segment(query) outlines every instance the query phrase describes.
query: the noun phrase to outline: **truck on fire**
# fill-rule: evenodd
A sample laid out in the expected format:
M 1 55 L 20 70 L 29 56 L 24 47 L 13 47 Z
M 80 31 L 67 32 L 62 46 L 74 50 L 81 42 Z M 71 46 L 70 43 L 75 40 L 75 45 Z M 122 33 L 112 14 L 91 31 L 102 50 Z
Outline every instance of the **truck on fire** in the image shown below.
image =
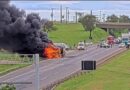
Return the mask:
M 60 46 L 54 45 L 54 43 L 49 43 L 46 48 L 45 48 L 43 52 L 43 56 L 48 59 L 61 58 L 65 56 L 65 52 L 64 48 Z

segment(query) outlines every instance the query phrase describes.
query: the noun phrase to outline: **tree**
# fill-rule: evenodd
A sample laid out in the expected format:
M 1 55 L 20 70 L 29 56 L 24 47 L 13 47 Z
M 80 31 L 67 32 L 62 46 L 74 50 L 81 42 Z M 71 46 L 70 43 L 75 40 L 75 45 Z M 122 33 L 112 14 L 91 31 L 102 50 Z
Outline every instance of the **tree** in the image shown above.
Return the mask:
M 107 22 L 118 22 L 119 20 L 119 18 L 115 15 L 114 14 L 112 15 L 107 17 Z
M 128 23 L 130 23 L 130 18 L 129 17 L 125 15 L 121 15 L 119 19 L 119 22 Z
M 13 85 L 4 85 L 0 87 L 0 90 L 16 90 L 16 87 Z
M 92 15 L 85 15 L 84 17 L 80 19 L 80 21 L 83 26 L 85 30 L 86 31 L 90 31 L 90 34 L 89 39 L 92 39 L 91 31 L 92 33 L 92 30 L 96 27 L 94 25 L 96 21 L 96 16 Z
M 52 21 L 47 21 L 49 20 L 44 21 L 46 20 L 43 20 L 43 30 L 48 33 L 48 32 L 53 30 L 57 30 L 56 26 L 55 28 Z

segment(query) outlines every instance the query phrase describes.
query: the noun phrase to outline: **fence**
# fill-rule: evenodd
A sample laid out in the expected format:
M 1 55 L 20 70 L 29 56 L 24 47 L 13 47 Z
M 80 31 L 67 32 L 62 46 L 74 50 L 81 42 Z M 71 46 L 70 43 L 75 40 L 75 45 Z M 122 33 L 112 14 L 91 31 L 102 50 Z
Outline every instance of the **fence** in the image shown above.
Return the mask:
M 7 53 L 3 52 L 4 53 L 0 52 L 0 64 L 32 64 L 33 62 L 33 54 L 20 54 L 14 53 L 16 54 L 11 53 Z

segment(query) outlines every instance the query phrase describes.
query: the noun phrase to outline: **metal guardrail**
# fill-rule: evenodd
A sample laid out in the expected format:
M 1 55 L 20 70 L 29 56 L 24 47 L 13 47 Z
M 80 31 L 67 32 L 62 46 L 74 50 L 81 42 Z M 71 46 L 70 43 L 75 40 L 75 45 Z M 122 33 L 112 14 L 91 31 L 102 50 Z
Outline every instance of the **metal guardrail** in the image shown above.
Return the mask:
M 0 64 L 32 64 L 33 62 L 33 54 L 12 54 L 6 53 L 2 53 L 0 56 Z

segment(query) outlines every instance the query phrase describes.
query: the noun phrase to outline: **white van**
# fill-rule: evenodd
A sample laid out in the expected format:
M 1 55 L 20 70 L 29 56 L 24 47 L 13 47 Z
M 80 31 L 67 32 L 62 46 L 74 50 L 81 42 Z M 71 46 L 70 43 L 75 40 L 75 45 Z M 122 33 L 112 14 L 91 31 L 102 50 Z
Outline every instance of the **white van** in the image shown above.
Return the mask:
M 85 50 L 85 43 L 83 42 L 79 42 L 77 48 L 79 50 Z

